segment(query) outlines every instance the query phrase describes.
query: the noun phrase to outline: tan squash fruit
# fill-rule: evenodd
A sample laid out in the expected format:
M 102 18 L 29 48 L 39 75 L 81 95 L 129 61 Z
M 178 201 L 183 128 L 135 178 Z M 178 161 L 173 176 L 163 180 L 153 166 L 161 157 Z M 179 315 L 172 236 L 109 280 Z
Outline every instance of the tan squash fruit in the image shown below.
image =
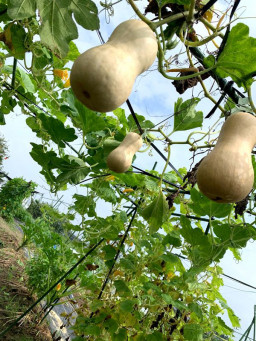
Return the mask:
M 137 76 L 149 68 L 155 60 L 158 48 L 156 38 L 152 30 L 143 21 L 137 20 L 129 20 L 122 23 L 114 30 L 109 39 L 105 44 L 90 49 L 80 55 L 74 63 L 71 72 L 70 78 L 72 90 L 77 98 L 86 106 L 92 110 L 100 112 L 106 112 L 111 111 L 117 108 L 125 102 L 131 93 L 134 82 Z
M 133 157 L 135 154 L 141 147 L 143 143 L 141 136 L 136 133 L 130 132 L 125 137 L 121 144 L 110 153 L 107 158 L 107 164 L 110 170 L 111 170 L 117 173 L 122 173 L 127 171 L 130 167 L 132 163 Z
M 254 181 L 254 172 L 251 159 L 251 152 L 256 142 L 256 117 L 248 113 L 242 112 L 232 114 L 223 125 L 216 145 L 212 151 L 203 159 L 199 166 L 196 174 L 198 186 L 201 192 L 210 199 L 220 203 L 234 203 L 240 201 L 246 197 L 252 189 Z

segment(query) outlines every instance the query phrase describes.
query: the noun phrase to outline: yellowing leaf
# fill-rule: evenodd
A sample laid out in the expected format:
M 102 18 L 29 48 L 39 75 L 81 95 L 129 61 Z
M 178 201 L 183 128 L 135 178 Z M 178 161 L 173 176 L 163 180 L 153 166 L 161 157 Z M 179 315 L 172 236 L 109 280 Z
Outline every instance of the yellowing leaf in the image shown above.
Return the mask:
M 203 15 L 203 16 L 207 21 L 211 22 L 213 17 L 213 10 L 209 9 L 211 10 L 206 11 Z
M 114 271 L 113 276 L 116 277 L 120 275 L 121 277 L 123 274 L 123 272 L 119 270 L 115 270 L 117 271 Z

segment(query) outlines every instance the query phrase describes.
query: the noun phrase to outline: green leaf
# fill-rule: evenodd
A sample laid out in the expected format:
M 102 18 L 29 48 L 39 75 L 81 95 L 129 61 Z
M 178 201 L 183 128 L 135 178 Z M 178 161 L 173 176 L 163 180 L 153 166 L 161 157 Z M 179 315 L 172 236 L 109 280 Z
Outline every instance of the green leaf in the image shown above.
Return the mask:
M 203 340 L 203 332 L 202 327 L 198 324 L 190 323 L 192 324 L 185 324 L 184 327 L 184 339 L 190 341 L 199 341 Z
M 256 39 L 249 36 L 249 27 L 242 23 L 237 23 L 231 30 L 224 48 L 219 57 L 217 63 L 217 71 L 221 78 L 230 77 L 240 86 L 247 84 L 249 86 L 252 82 L 252 78 L 256 73 L 256 62 L 255 58 L 256 50 Z
M 106 260 L 110 260 L 114 258 L 116 254 L 116 250 L 113 246 L 109 245 L 107 245 L 103 247 L 103 250 L 105 253 L 104 259 Z
M 202 321 L 203 317 L 203 314 L 200 306 L 196 303 L 192 302 L 193 303 L 189 303 L 188 306 L 188 307 L 190 311 L 195 313 Z
M 52 52 L 60 57 L 65 57 L 69 50 L 69 45 L 70 41 L 78 37 L 78 32 L 75 23 L 72 18 L 72 14 L 70 11 L 69 7 L 71 3 L 71 0 L 40 0 L 38 3 L 38 8 L 40 13 L 40 17 L 42 22 L 40 29 L 41 42 L 50 48 Z
M 87 176 L 90 171 L 90 168 L 80 159 L 76 157 L 69 155 L 65 155 L 64 157 L 60 159 L 59 163 L 57 164 L 56 165 L 61 172 L 62 173 L 57 176 L 56 182 L 61 186 L 68 182 L 72 184 L 77 184 Z
M 106 320 L 105 320 L 103 324 L 104 328 L 110 333 L 112 334 L 113 333 L 117 330 L 119 326 L 117 322 L 113 319 L 111 318 Z
M 94 312 L 99 309 L 103 306 L 103 302 L 99 300 L 94 300 L 90 305 L 90 309 L 93 313 Z
M 31 143 L 32 147 L 32 151 L 30 153 L 31 157 L 41 166 L 42 166 L 42 170 L 40 173 L 44 175 L 47 181 L 51 184 L 55 182 L 55 178 L 52 172 L 52 169 L 55 168 L 53 165 L 54 164 L 56 159 L 58 159 L 56 153 L 52 151 L 48 152 L 45 152 L 44 148 L 42 145 L 38 145 L 34 143 Z
M 0 125 L 5 125 L 6 124 L 5 120 L 4 115 L 1 111 L 0 114 Z
M 205 235 L 201 229 L 197 228 L 192 228 L 191 223 L 189 219 L 183 216 L 181 216 L 180 219 L 180 223 L 182 227 L 181 231 L 180 232 L 184 239 L 189 243 L 194 246 L 197 245 L 207 245 L 209 244 L 207 236 Z
M 130 290 L 123 280 L 118 280 L 114 281 L 114 284 L 116 288 L 116 291 L 120 294 L 129 294 L 130 292 Z
M 232 329 L 226 325 L 226 324 L 221 317 L 218 317 L 218 321 L 222 328 L 226 329 L 227 332 L 233 332 L 233 329 Z
M 215 217 L 220 218 L 228 216 L 233 206 L 229 204 L 217 203 L 209 199 L 200 192 L 194 187 L 195 188 L 192 188 L 190 192 L 191 198 L 193 202 L 189 204 L 189 207 L 193 210 L 196 215 L 203 216 L 207 215 L 210 217 Z
M 240 326 L 239 318 L 234 314 L 233 310 L 229 307 L 227 309 L 228 315 L 233 327 L 237 328 L 241 327 Z
M 173 299 L 171 295 L 167 294 L 163 294 L 161 295 L 166 304 L 171 304 L 177 308 L 181 310 L 187 310 L 187 308 L 185 304 L 180 301 L 176 300 Z
M 183 102 L 182 98 L 178 98 L 178 99 L 174 106 L 174 125 L 173 132 L 178 131 L 182 131 L 191 129 L 196 127 L 200 127 L 202 126 L 203 118 L 203 113 L 200 111 L 196 111 L 195 108 L 198 103 L 201 100 L 198 98 L 193 98 Z
M 133 310 L 134 304 L 137 302 L 134 300 L 124 300 L 126 301 L 122 301 L 120 304 L 120 308 L 123 312 L 128 313 L 132 312 Z
M 128 128 L 129 126 L 128 127 L 128 122 L 126 118 L 125 111 L 125 110 L 121 108 L 118 108 L 114 110 L 113 113 L 118 119 L 119 121 L 123 126 L 123 127 Z
M 179 238 L 175 237 L 168 233 L 164 238 L 162 242 L 163 245 L 165 245 L 169 244 L 174 246 L 177 247 L 181 246 L 181 240 Z
M 155 331 L 151 334 L 146 335 L 146 338 L 143 340 L 150 341 L 161 341 L 165 339 L 163 339 L 163 335 L 162 333 L 158 331 Z M 137 339 L 135 340 L 137 341 Z
M 85 196 L 77 194 L 76 194 L 72 197 L 75 199 L 74 206 L 75 210 L 82 216 L 86 214 L 90 217 L 94 217 L 95 216 L 95 212 L 96 204 L 92 197 L 90 196 Z
M 169 254 L 163 254 L 160 258 L 164 260 L 165 262 L 169 262 L 173 264 L 174 263 L 178 262 L 179 260 L 178 256 L 175 255 L 171 253 L 167 253 Z
M 4 30 L 5 36 L 5 40 L 6 44 L 14 57 L 18 59 L 24 59 L 25 53 L 26 51 L 24 43 L 27 36 L 26 32 L 22 26 L 14 23 L 11 23 L 5 27 L 5 32 Z
M 100 25 L 99 22 L 98 14 L 98 10 L 94 2 L 90 0 L 71 0 L 70 9 L 72 11 L 73 11 L 76 22 L 84 28 L 88 30 L 94 30 L 98 29 Z
M 144 219 L 148 221 L 149 225 L 149 230 L 151 234 L 152 234 L 157 231 L 168 218 L 169 216 L 169 207 L 164 194 L 163 194 L 161 190 L 158 195 L 154 200 L 152 200 L 154 201 L 141 211 L 141 214 Z
M 120 328 L 117 334 L 113 334 L 112 337 L 112 341 L 126 341 L 127 339 L 127 330 L 125 328 L 121 328 L 121 330 Z
M 66 114 L 68 112 L 72 119 L 75 126 L 83 130 L 84 135 L 89 133 L 103 130 L 107 127 L 109 127 L 109 125 L 105 114 L 95 112 L 86 107 L 80 102 L 76 98 L 73 93 L 71 89 L 66 91 L 62 94 L 67 104 L 63 104 L 61 107 L 62 112 Z
M 25 93 L 29 92 L 31 93 L 35 93 L 36 91 L 35 85 L 34 84 L 30 77 L 27 73 L 20 69 L 18 69 L 17 72 L 18 73 L 20 77 L 19 78 L 21 86 L 24 88 Z
M 16 0 L 9 0 L 8 3 L 8 8 L 7 12 L 10 18 L 17 20 L 20 20 L 28 18 L 35 15 L 36 9 L 36 0 L 22 0 L 24 1 Z
M 74 128 L 66 128 L 63 123 L 59 120 L 41 113 L 39 116 L 40 120 L 42 121 L 42 125 L 43 127 L 51 137 L 53 141 L 61 147 L 63 148 L 66 146 L 64 142 L 71 142 L 77 139 Z
M 137 119 L 143 129 L 149 129 L 154 127 L 155 125 L 150 121 L 145 119 L 145 117 L 141 115 L 136 114 Z M 138 128 L 137 127 L 137 126 L 132 115 L 129 115 L 127 119 L 129 127 L 130 130 L 132 131 Z
M 126 256 L 126 257 L 121 259 L 120 262 L 120 266 L 125 269 L 127 270 L 136 271 L 137 267 L 136 269 L 135 261 L 134 263 L 132 259 L 131 258 L 133 257 Z

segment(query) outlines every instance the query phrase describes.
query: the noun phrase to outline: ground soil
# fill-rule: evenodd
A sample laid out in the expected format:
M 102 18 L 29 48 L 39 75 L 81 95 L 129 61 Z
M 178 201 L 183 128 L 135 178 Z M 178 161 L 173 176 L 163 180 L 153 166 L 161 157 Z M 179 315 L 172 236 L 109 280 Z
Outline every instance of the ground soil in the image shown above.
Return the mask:
M 7 224 L 0 216 L 0 293 L 0 331 L 2 331 L 6 328 L 35 302 L 35 298 L 27 286 L 27 280 L 24 269 L 26 262 L 26 258 L 23 249 L 18 249 L 22 242 L 22 233 L 11 224 Z M 14 327 L 3 336 L 2 335 L 1 340 L 16 341 L 49 341 L 53 339 L 46 323 L 38 324 L 38 314 L 40 310 L 39 307 L 35 307 L 32 312 L 28 314 L 21 320 L 19 324 Z

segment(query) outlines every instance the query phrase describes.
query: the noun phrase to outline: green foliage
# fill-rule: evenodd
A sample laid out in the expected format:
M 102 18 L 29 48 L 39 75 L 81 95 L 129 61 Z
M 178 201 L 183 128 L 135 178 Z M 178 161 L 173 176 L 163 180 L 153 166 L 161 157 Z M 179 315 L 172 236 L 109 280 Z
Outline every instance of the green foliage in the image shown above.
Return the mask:
M 0 193 L 0 213 L 2 217 L 9 221 L 13 220 L 15 216 L 16 210 L 20 208 L 24 199 L 29 197 L 33 191 L 36 187 L 36 184 L 32 182 L 27 182 L 22 178 L 15 178 L 11 180 L 2 185 Z
M 195 111 L 196 106 L 200 100 L 197 98 L 193 98 L 183 102 L 182 98 L 179 98 L 175 104 L 174 110 L 175 114 L 174 119 L 174 126 L 173 131 L 188 130 L 196 127 L 200 127 L 202 126 L 203 118 L 203 113 L 200 111 Z
M 226 77 L 230 76 L 239 86 L 243 86 L 250 85 L 253 81 L 252 77 L 256 74 L 256 67 L 255 60 L 253 56 L 256 50 L 256 39 L 249 36 L 249 27 L 243 23 L 239 23 L 234 26 L 231 30 L 228 37 L 225 47 L 219 58 L 217 62 L 217 68 L 218 74 L 222 77 Z
M 7 158 L 8 149 L 5 139 L 2 137 L 0 137 L 0 170 L 2 169 L 3 165 L 3 161 L 6 156 Z
M 104 241 L 71 275 L 78 275 L 75 285 L 83 303 L 74 327 L 78 341 L 84 336 L 93 340 L 182 340 L 219 339 L 218 334 L 232 337 L 233 329 L 239 326 L 239 321 L 219 292 L 223 283 L 218 263 L 230 249 L 236 258 L 240 258 L 240 250 L 246 246 L 249 240 L 255 240 L 255 223 L 244 214 L 243 218 L 236 216 L 233 205 L 215 203 L 204 196 L 194 184 L 195 174 L 184 167 L 177 172 L 168 167 L 164 160 L 159 162 L 155 170 L 146 169 L 147 154 L 155 156 L 149 163 L 154 165 L 156 149 L 148 143 L 153 140 L 165 158 L 168 143 L 188 145 L 193 160 L 208 148 L 212 138 L 209 132 L 198 136 L 194 128 L 201 128 L 205 122 L 203 112 L 197 109 L 203 96 L 194 86 L 198 79 L 176 80 L 183 91 L 193 87 L 192 95 L 177 100 L 174 106 L 174 120 L 152 121 L 141 113 L 132 115 L 120 107 L 110 113 L 97 113 L 87 108 L 76 99 L 71 89 L 66 88 L 66 81 L 61 75 L 69 71 L 69 66 L 80 54 L 73 40 L 78 36 L 77 24 L 88 30 L 99 29 L 98 9 L 92 0 L 23 0 L 9 0 L 0 6 L 6 12 L 0 15 L 5 25 L 2 32 L 1 47 L 4 52 L 0 55 L 2 79 L 0 117 L 0 124 L 5 124 L 4 117 L 18 107 L 26 117 L 27 125 L 41 140 L 40 144 L 32 143 L 31 157 L 42 167 L 41 172 L 53 192 L 77 186 L 68 214 L 61 213 L 53 206 L 33 200 L 27 211 L 22 208 L 22 201 L 34 190 L 34 183 L 29 185 L 22 179 L 15 179 L 3 186 L 0 195 L 0 214 L 7 219 L 18 217 L 23 221 L 24 239 L 22 245 L 33 246 L 34 254 L 27 267 L 31 287 L 38 296 L 53 284 L 103 237 Z M 211 52 L 205 60 L 205 65 L 216 66 L 213 71 L 222 77 L 230 77 L 239 85 L 251 85 L 255 70 L 254 53 L 255 39 L 248 36 L 248 26 L 238 23 L 232 28 L 223 51 L 216 62 Z M 182 34 L 195 45 L 201 37 L 196 35 L 196 27 L 184 17 L 177 19 L 183 10 L 186 14 L 192 2 L 188 0 L 158 1 L 161 8 L 168 4 L 168 15 L 164 19 L 168 25 L 164 33 L 158 28 L 159 43 L 164 49 L 165 70 L 186 66 L 180 76 L 187 75 L 186 68 L 191 66 L 182 55 L 188 51 L 182 41 Z M 123 174 L 110 172 L 106 164 L 107 154 L 121 143 L 128 131 L 138 131 L 138 121 L 143 131 L 143 139 L 147 146 L 146 153 L 136 153 L 136 165 L 143 170 L 131 169 Z M 13 79 L 13 65 L 4 65 L 8 55 L 24 60 L 28 51 L 32 54 L 30 71 L 17 68 Z M 175 45 L 174 36 L 182 46 L 179 55 L 168 57 L 167 50 Z M 187 136 L 184 141 L 170 141 L 170 135 L 178 131 Z M 223 105 L 226 111 L 237 109 L 234 99 Z M 210 88 L 205 98 L 212 109 L 211 96 L 217 98 Z M 239 108 L 247 109 L 251 102 L 247 99 L 239 101 Z M 250 199 L 249 211 L 254 215 L 254 190 Z M 232 328 L 220 317 L 220 312 L 226 312 Z M 6 154 L 4 144 L 0 154 L 0 164 Z M 113 7 L 102 3 L 103 7 L 110 13 Z M 198 60 L 189 54 L 197 68 Z M 224 115 L 217 113 L 215 123 Z M 40 21 L 36 15 L 36 9 L 40 14 Z M 56 297 L 63 295 L 56 291 Z M 10 85 L 14 80 L 14 90 Z

